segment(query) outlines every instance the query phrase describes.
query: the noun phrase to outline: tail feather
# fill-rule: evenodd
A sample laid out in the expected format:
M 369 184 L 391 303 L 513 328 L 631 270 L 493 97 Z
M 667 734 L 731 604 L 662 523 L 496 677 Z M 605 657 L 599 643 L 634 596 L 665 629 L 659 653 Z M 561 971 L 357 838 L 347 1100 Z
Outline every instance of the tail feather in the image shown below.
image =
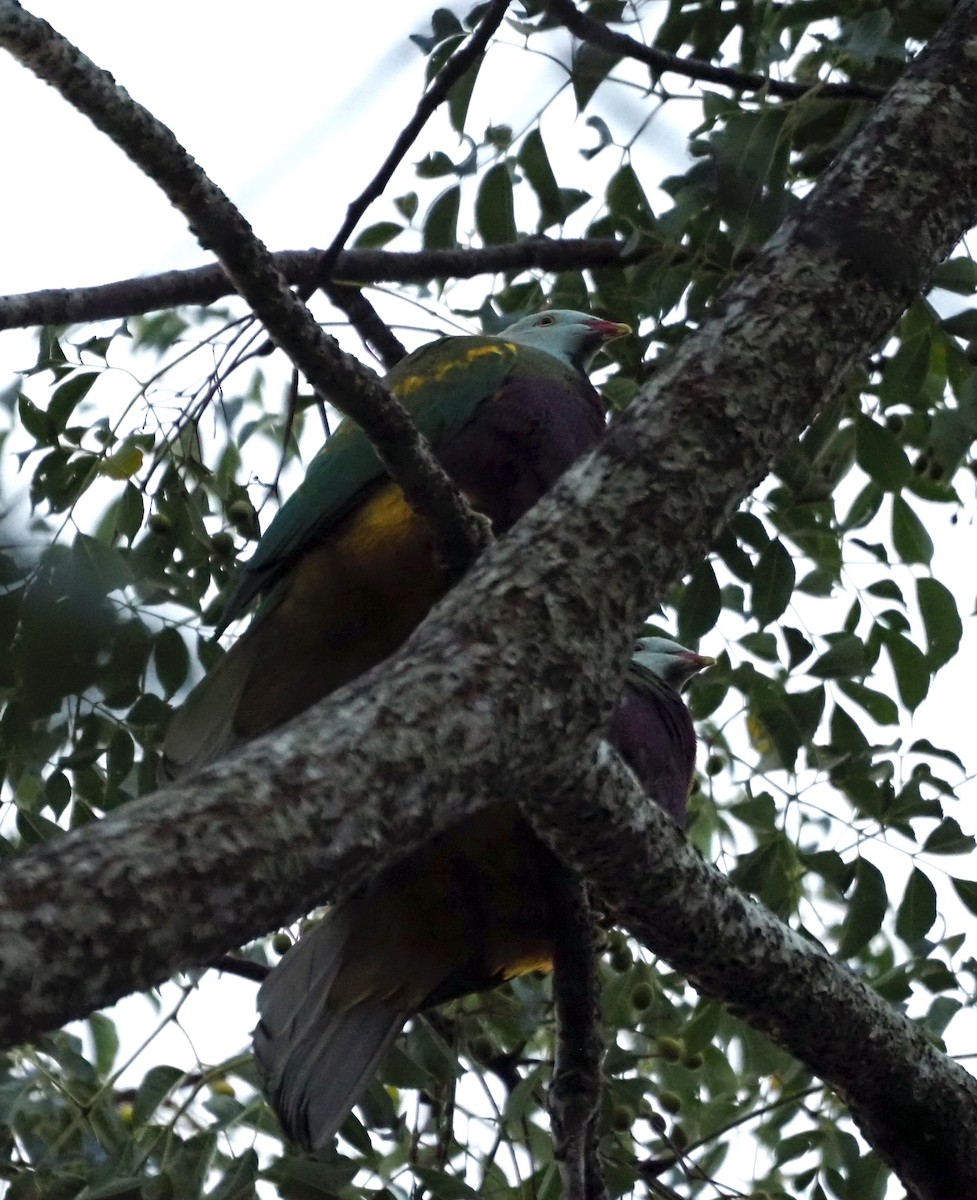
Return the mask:
M 320 1023 L 300 1043 L 288 1046 L 288 1057 L 281 1070 L 279 1087 L 270 1096 L 285 1132 L 305 1149 L 319 1149 L 328 1144 L 370 1080 L 383 1057 L 403 1027 L 409 1015 L 379 1003 L 364 1002 L 344 1011 L 320 1011 Z M 258 1037 L 256 1032 L 255 1048 L 258 1055 Z
M 253 1047 L 263 1087 L 287 1134 L 306 1149 L 319 1148 L 331 1139 L 411 1013 L 389 1003 L 366 998 L 343 1008 L 329 1007 L 329 993 L 342 965 L 352 921 L 341 908 L 293 947 L 262 985 L 258 995 L 259 1023 L 253 1034 Z
M 219 664 L 201 680 L 173 716 L 164 739 L 159 774 L 160 782 L 167 782 L 191 773 L 233 750 L 241 741 L 234 729 L 234 719 L 254 662 L 254 642 L 246 635 L 232 646 Z

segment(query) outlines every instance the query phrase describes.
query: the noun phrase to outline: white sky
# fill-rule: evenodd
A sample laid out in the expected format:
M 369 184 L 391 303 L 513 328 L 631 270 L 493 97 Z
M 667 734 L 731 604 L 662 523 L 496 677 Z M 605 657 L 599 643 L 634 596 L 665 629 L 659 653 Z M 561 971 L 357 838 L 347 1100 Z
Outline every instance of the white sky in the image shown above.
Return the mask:
M 430 0 L 375 0 L 363 5 L 286 0 L 272 7 L 236 0 L 171 0 L 164 11 L 121 0 L 39 0 L 30 6 L 114 75 L 121 85 L 166 123 L 217 183 L 242 207 L 260 237 L 274 249 L 326 246 L 341 221 L 347 204 L 373 173 L 420 95 L 422 58 L 406 35 L 427 29 Z M 0 195 L 0 293 L 95 283 L 208 261 L 165 198 L 105 137 L 5 54 L 0 56 L 0 165 L 6 182 Z M 965 614 L 965 650 L 938 676 L 909 733 L 956 749 L 975 769 L 973 671 L 977 650 L 974 619 Z M 955 589 L 964 614 L 972 613 L 976 582 L 972 503 L 954 528 L 948 508 L 926 506 L 937 550 L 933 573 Z M 196 1041 L 201 1057 L 212 1062 L 243 1046 L 252 1022 L 252 985 L 226 978 L 207 980 L 208 1005 L 220 1005 L 221 1022 Z M 509 107 L 535 88 L 542 102 L 560 78 L 541 58 L 536 78 L 521 74 L 476 91 L 476 108 L 485 123 L 509 120 Z M 33 355 L 30 334 L 0 335 L 0 386 Z M 672 126 L 657 124 L 646 161 L 682 163 L 682 141 Z M 568 156 L 595 139 L 567 118 Z M 122 1006 L 145 1032 L 146 1001 L 137 997 Z M 968 833 L 977 831 L 972 811 L 951 811 Z M 410 188 L 412 153 L 391 196 Z M 623 124 L 637 125 L 638 100 L 617 114 Z M 953 861 L 953 873 L 974 876 L 974 870 Z M 366 223 L 389 215 L 381 205 Z M 973 784 L 960 792 L 973 804 Z M 713 636 L 703 649 L 718 651 Z

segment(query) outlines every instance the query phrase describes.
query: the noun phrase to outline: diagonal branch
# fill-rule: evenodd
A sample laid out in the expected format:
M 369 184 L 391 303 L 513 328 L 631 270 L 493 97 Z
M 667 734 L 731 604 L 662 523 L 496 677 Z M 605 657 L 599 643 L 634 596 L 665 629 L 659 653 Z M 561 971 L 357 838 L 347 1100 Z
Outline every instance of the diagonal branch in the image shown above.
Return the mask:
M 960 1114 L 977 1111 L 977 1080 L 934 1046 L 925 1032 L 837 962 L 820 945 L 793 932 L 760 905 L 730 885 L 720 872 L 705 861 L 657 806 L 649 806 L 636 782 L 629 785 L 622 762 L 608 748 L 587 781 L 588 810 L 580 809 L 572 791 L 540 797 L 532 812 L 537 821 L 544 813 L 547 838 L 564 859 L 586 875 L 615 920 L 681 972 L 700 992 L 744 1013 L 749 1021 L 808 1065 L 841 1094 L 868 1139 L 898 1173 L 913 1195 L 935 1200 L 977 1195 L 977 1130 L 971 1120 L 960 1124 Z M 577 820 L 571 834 L 567 806 L 575 808 Z M 635 849 L 629 856 L 620 855 L 625 843 Z M 854 1061 L 863 1053 L 872 1061 Z
M 14 0 L 0 0 L 0 43 L 25 66 L 51 85 L 106 134 L 157 184 L 186 219 L 203 247 L 213 250 L 232 283 L 323 400 L 334 404 L 364 427 L 390 474 L 398 481 L 412 506 L 428 519 L 444 561 L 460 574 L 486 544 L 486 521 L 474 514 L 432 456 L 403 407 L 386 392 L 373 372 L 359 364 L 322 331 L 303 303 L 293 295 L 266 248 L 255 236 L 244 217 L 179 144 L 170 130 L 117 86 L 113 79 L 44 21 L 30 15 Z
M 581 12 L 571 0 L 548 0 L 550 11 L 576 37 L 623 57 L 628 57 L 646 64 L 657 74 L 673 72 L 695 80 L 723 85 L 738 91 L 762 91 L 781 98 L 795 99 L 815 93 L 819 98 L 845 100 L 856 99 L 879 100 L 887 90 L 872 84 L 815 82 L 809 84 L 777 80 L 767 76 L 719 66 L 699 59 L 687 58 L 641 43 L 625 34 L 611 30 L 603 23 Z

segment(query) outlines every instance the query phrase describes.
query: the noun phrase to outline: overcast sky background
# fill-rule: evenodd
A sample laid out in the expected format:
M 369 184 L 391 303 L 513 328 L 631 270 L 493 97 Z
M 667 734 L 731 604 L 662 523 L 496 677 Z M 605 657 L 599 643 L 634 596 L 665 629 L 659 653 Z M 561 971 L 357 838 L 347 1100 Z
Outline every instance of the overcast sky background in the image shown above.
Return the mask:
M 38 0 L 27 6 L 72 40 L 170 128 L 208 173 L 240 206 L 261 238 L 274 250 L 328 245 L 348 204 L 371 177 L 416 103 L 422 84 L 423 59 L 407 35 L 428 29 L 429 0 L 374 0 L 361 6 L 286 0 L 272 7 L 233 0 L 172 0 L 163 11 L 117 0 Z M 0 198 L 0 294 L 96 283 L 209 261 L 165 198 L 101 133 L 6 55 L 0 53 L 0 152 L 5 182 Z M 942 672 L 906 734 L 953 748 L 975 769 L 973 673 L 977 650 L 973 611 L 976 574 L 972 496 L 955 527 L 946 506 L 922 506 L 938 549 L 933 573 L 955 588 L 964 617 L 965 641 L 958 659 Z M 253 1019 L 254 984 L 210 975 L 183 1013 L 202 1062 L 213 1062 L 244 1047 Z M 527 72 L 517 36 L 509 32 L 513 71 L 479 83 L 473 105 L 475 126 L 511 120 L 510 106 L 537 91 L 540 103 L 559 86 L 560 70 L 539 57 L 536 76 Z M 653 126 L 645 153 L 650 183 L 684 162 L 683 138 L 671 111 Z M 33 334 L 0 334 L 0 388 L 35 355 Z M 126 1042 L 134 1046 L 149 1028 L 148 1001 L 138 996 L 120 1005 Z M 579 163 L 578 146 L 593 141 L 566 104 L 560 111 L 567 130 L 566 158 Z M 154 1045 L 153 1058 L 183 1062 L 185 1034 L 172 1026 Z M 962 803 L 951 811 L 967 832 L 976 832 L 974 781 L 960 789 Z M 411 153 L 389 195 L 408 190 L 419 150 Z M 623 128 L 642 119 L 640 96 L 618 113 Z M 956 875 L 977 876 L 971 864 L 946 862 Z M 711 653 L 723 648 L 714 634 L 703 645 Z M 390 215 L 381 203 L 364 223 Z M 132 1077 L 140 1079 L 147 1063 L 141 1058 Z

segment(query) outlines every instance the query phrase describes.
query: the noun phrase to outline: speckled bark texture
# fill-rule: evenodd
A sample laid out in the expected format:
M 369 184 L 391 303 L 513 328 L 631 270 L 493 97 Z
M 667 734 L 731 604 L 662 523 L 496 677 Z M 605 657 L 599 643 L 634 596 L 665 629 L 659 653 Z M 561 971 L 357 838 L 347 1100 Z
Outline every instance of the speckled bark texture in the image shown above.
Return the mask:
M 779 1040 L 839 1091 L 914 1198 L 960 1200 L 977 1196 L 977 1087 L 866 987 L 729 886 L 640 795 L 607 752 L 593 761 L 640 615 L 707 549 L 731 512 L 846 376 L 881 339 L 938 262 L 977 217 L 977 0 L 966 0 L 806 203 L 733 290 L 699 336 L 685 344 L 588 459 L 502 541 L 490 549 L 394 659 L 275 734 L 179 788 L 146 799 L 4 866 L 0 876 L 0 1039 L 9 1044 L 89 1011 L 290 919 L 436 829 L 499 797 L 519 797 L 625 924 L 697 984 Z
M 621 266 L 641 260 L 653 251 L 645 247 L 630 247 L 613 239 L 555 239 L 540 237 L 498 246 L 419 251 L 415 252 L 353 249 L 341 253 L 331 274 L 337 280 L 352 279 L 361 283 L 427 281 L 438 278 L 470 278 L 502 271 L 519 271 L 534 267 L 549 271 Z M 216 264 L 198 268 L 171 271 L 87 287 L 52 289 L 0 297 L 0 330 L 50 324 L 65 324 L 129 316 L 184 304 L 210 305 L 236 291 L 222 268 Z M 319 287 L 329 282 L 330 275 L 322 271 L 322 250 L 279 251 L 272 256 L 276 267 L 290 284 Z

